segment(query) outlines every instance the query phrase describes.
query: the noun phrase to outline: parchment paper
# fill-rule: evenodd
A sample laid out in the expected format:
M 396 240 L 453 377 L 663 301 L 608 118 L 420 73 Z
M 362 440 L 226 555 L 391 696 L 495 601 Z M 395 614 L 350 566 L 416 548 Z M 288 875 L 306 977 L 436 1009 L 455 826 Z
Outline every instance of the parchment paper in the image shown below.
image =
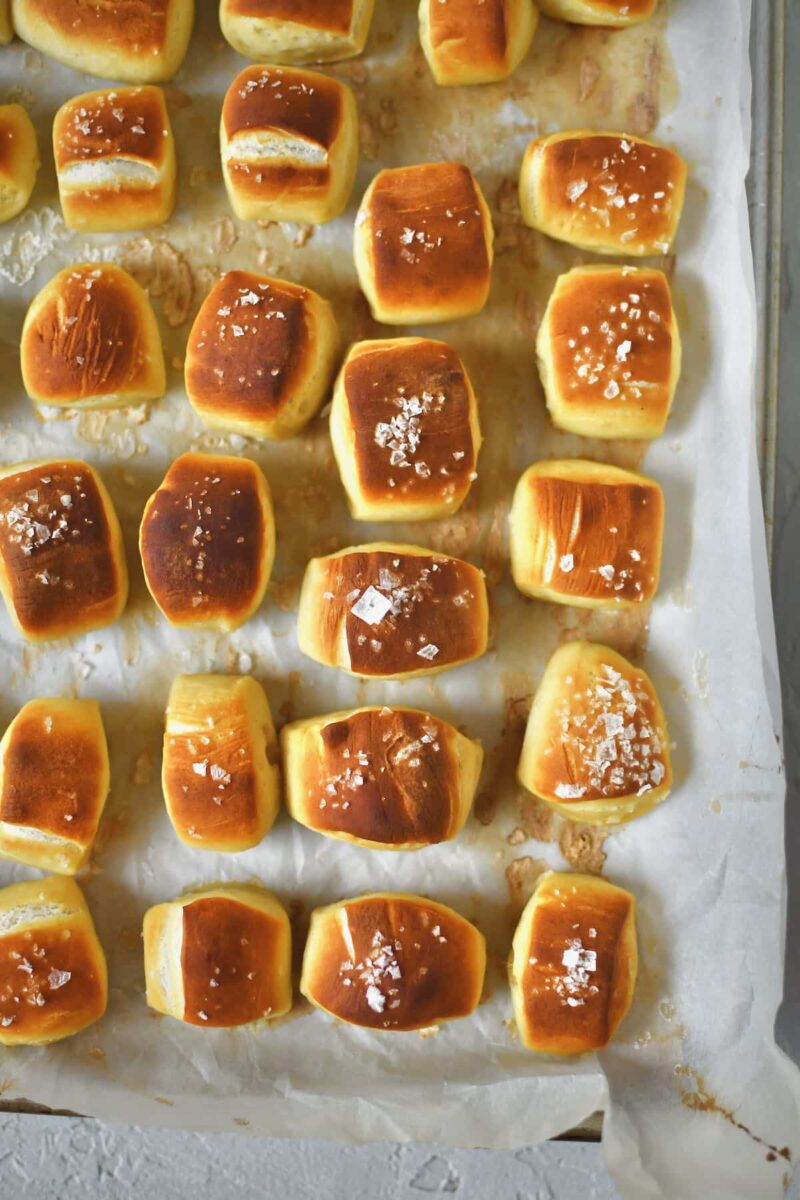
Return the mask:
M 797 1076 L 773 1046 L 772 1026 L 781 984 L 783 886 L 782 799 L 775 664 L 753 440 L 753 285 L 743 186 L 748 156 L 747 0 L 676 0 L 647 25 L 613 35 L 543 20 L 529 59 L 509 83 L 480 89 L 436 89 L 418 48 L 412 0 L 379 0 L 366 57 L 331 69 L 355 88 L 362 119 L 362 162 L 351 206 L 343 218 L 322 230 L 242 225 L 229 214 L 218 167 L 217 125 L 222 92 L 244 62 L 223 44 L 212 4 L 203 5 L 186 65 L 168 94 L 180 159 L 180 204 L 168 228 L 143 237 L 71 236 L 60 221 L 49 147 L 52 113 L 67 96 L 104 84 L 52 64 L 16 42 L 0 56 L 0 99 L 22 99 L 36 120 L 45 162 L 30 211 L 0 231 L 0 458 L 9 463 L 44 454 L 84 456 L 102 471 L 124 525 L 133 575 L 130 607 L 117 627 L 55 646 L 23 647 L 2 615 L 0 717 L 6 722 L 33 695 L 91 695 L 102 704 L 112 755 L 112 787 L 86 892 L 109 960 L 111 991 L 108 1016 L 85 1034 L 46 1050 L 20 1049 L 0 1055 L 4 1094 L 119 1121 L 348 1140 L 406 1139 L 503 1148 L 543 1140 L 609 1103 L 604 1140 L 622 1196 L 777 1196 L 798 1131 Z M 466 360 L 479 396 L 485 440 L 476 488 L 464 511 L 445 522 L 379 527 L 350 522 L 331 454 L 325 413 L 293 443 L 270 446 L 204 432 L 182 395 L 182 358 L 190 321 L 219 271 L 239 266 L 305 282 L 333 299 L 345 339 L 387 335 L 370 320 L 351 265 L 352 222 L 360 195 L 379 166 L 459 158 L 475 169 L 492 207 L 498 238 L 492 297 L 481 317 L 429 331 L 452 342 Z M 534 334 L 556 274 L 587 257 L 522 228 L 516 203 L 516 176 L 525 143 L 539 132 L 584 125 L 655 134 L 687 155 L 693 176 L 674 260 L 668 259 L 685 343 L 684 375 L 669 429 L 643 464 L 666 488 L 667 530 L 662 588 L 650 614 L 587 614 L 525 601 L 514 590 L 507 571 L 507 511 L 516 476 L 538 458 L 581 454 L 636 467 L 645 446 L 583 441 L 555 432 L 546 417 L 534 363 Z M 474 816 L 457 842 L 408 855 L 362 851 L 313 835 L 283 817 L 259 848 L 234 857 L 189 850 L 177 841 L 166 818 L 158 780 L 163 709 L 175 673 L 208 670 L 252 672 L 264 683 L 278 721 L 365 703 L 402 702 L 429 708 L 485 742 L 487 763 Z M 292 1016 L 263 1031 L 199 1031 L 151 1013 L 144 1004 L 140 927 L 145 908 L 195 883 L 259 878 L 290 905 L 299 952 L 311 907 L 365 889 L 392 888 L 433 893 L 479 922 L 491 948 L 486 997 L 473 1018 L 419 1035 L 379 1036 L 338 1025 L 299 1002 Z M 519 792 L 513 778 L 528 704 L 546 658 L 560 639 L 589 635 L 638 658 L 646 652 L 646 662 L 663 699 L 675 742 L 676 791 L 661 809 L 608 838 L 554 819 Z M 493 647 L 479 663 L 429 680 L 367 685 L 309 663 L 295 647 L 297 589 L 309 556 L 387 535 L 460 554 L 485 568 L 493 604 Z M 640 901 L 642 971 L 634 1009 L 604 1061 L 556 1062 L 524 1052 L 511 1027 L 505 961 L 515 920 L 539 870 L 565 860 L 633 887 Z M 171 460 L 189 447 L 248 454 L 263 464 L 275 495 L 279 552 L 267 602 L 256 618 L 230 637 L 178 632 L 166 626 L 146 594 L 134 545 L 141 510 Z M 170 370 L 170 396 L 150 409 L 71 416 L 33 413 L 18 376 L 18 338 L 26 304 L 54 271 L 73 261 L 109 258 L 125 264 L 150 289 L 160 316 Z M 0 884 L 35 873 L 1 863 Z

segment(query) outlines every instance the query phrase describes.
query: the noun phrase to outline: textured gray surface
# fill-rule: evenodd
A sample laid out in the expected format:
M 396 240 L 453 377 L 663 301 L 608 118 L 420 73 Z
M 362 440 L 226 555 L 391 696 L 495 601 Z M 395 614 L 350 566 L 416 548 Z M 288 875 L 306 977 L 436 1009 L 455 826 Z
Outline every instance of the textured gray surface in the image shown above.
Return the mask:
M 349 1196 L 364 1200 L 423 1200 L 427 1196 L 455 1196 L 460 1200 L 610 1200 L 615 1195 L 601 1167 L 599 1147 L 557 1142 L 511 1154 L 478 1150 L 452 1152 L 383 1145 L 361 1148 L 329 1146 L 317 1143 L 261 1142 L 232 1135 L 207 1136 L 119 1130 L 73 1119 L 13 1116 L 0 1126 L 0 1196 L 18 1195 L 28 1200 L 66 1200 L 85 1195 L 111 1200 L 139 1196 L 162 1200 L 246 1200 L 257 1195 L 277 1200 L 316 1200 Z
M 800 47 L 800 0 L 789 0 L 787 7 L 787 62 L 784 194 L 784 238 L 782 262 L 782 337 L 775 530 L 773 541 L 773 588 L 783 692 L 785 749 L 788 791 L 786 811 L 787 848 L 791 864 L 788 913 L 785 1000 L 777 1020 L 778 1042 L 800 1063 L 800 872 L 795 868 L 800 854 L 800 626 L 800 405 L 800 224 L 800 120 L 800 76 L 795 68 Z
M 113 1200 L 137 1195 L 172 1200 L 193 1196 L 207 1200 L 238 1200 L 255 1196 L 289 1200 L 350 1196 L 363 1200 L 422 1200 L 427 1195 L 456 1196 L 458 1200 L 607 1200 L 615 1195 L 607 1179 L 599 1146 L 558 1143 L 511 1153 L 439 1150 L 382 1145 L 358 1148 L 282 1141 L 265 1142 L 231 1135 L 209 1136 L 128 1130 L 70 1118 L 0 1115 L 0 1200 L 19 1195 L 28 1200 L 64 1200 L 85 1195 Z M 786 110 L 785 242 L 783 256 L 781 403 L 779 420 L 774 562 L 774 593 L 785 708 L 785 744 L 788 776 L 787 839 L 790 855 L 800 850 L 800 636 L 800 426 L 800 236 L 797 219 L 800 208 L 800 123 L 791 116 L 800 110 L 800 77 L 790 69 Z M 786 999 L 778 1020 L 779 1041 L 796 1060 L 800 1058 L 800 872 L 796 872 L 789 899 Z M 800 0 L 787 0 L 787 63 L 793 63 L 792 46 L 800 50 Z M 800 1200 L 800 1175 L 796 1174 L 790 1197 Z

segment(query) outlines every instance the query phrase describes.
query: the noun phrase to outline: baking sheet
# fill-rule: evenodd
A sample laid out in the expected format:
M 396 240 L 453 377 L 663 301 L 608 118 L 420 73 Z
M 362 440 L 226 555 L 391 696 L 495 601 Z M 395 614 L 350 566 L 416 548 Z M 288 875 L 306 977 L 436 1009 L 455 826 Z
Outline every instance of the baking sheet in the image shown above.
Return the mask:
M 5 463 L 34 455 L 81 454 L 101 470 L 123 520 L 132 570 L 132 598 L 123 622 L 58 647 L 21 647 L 4 615 L 0 621 L 1 719 L 36 694 L 84 695 L 100 700 L 112 748 L 113 782 L 87 895 L 109 958 L 111 997 L 107 1018 L 84 1035 L 47 1050 L 17 1050 L 0 1056 L 5 1093 L 110 1119 L 311 1138 L 436 1140 L 444 1144 L 515 1146 L 560 1132 L 607 1103 L 607 1082 L 593 1057 L 574 1064 L 537 1059 L 520 1048 L 511 1028 L 504 962 L 516 916 L 542 863 L 603 869 L 641 901 L 642 976 L 633 1011 L 601 1065 L 608 1078 L 607 1155 L 622 1196 L 773 1196 L 790 1164 L 781 1152 L 799 1135 L 797 1075 L 771 1044 L 780 991 L 783 901 L 782 781 L 775 731 L 780 726 L 753 434 L 754 303 L 743 185 L 747 162 L 746 0 L 665 3 L 650 24 L 614 35 L 543 20 L 531 56 L 508 83 L 481 89 L 437 90 L 416 43 L 415 3 L 379 1 L 366 57 L 331 70 L 355 89 L 362 118 L 362 164 L 349 213 L 331 227 L 316 230 L 241 225 L 228 213 L 217 162 L 217 120 L 223 90 L 243 62 L 221 42 L 213 5 L 204 5 L 185 69 L 168 92 L 182 174 L 179 207 L 167 230 L 138 238 L 69 235 L 59 220 L 51 162 L 45 163 L 30 211 L 0 231 L 0 453 Z M 444 522 L 392 526 L 390 536 L 462 554 L 485 568 L 494 607 L 491 653 L 478 663 L 431 680 L 362 683 L 314 666 L 299 654 L 293 633 L 297 591 L 307 557 L 388 532 L 348 520 L 323 417 L 292 443 L 271 447 L 205 432 L 186 403 L 180 385 L 188 324 L 218 272 L 248 266 L 312 285 L 333 300 L 346 339 L 379 336 L 357 287 L 351 260 L 351 223 L 363 189 L 379 166 L 454 157 L 474 167 L 491 205 L 498 236 L 492 300 L 480 318 L 430 330 L 459 349 L 477 386 L 485 441 L 473 496 L 459 515 Z M 565 637 L 592 636 L 637 657 L 645 651 L 648 614 L 584 614 L 522 600 L 508 577 L 506 519 L 513 481 L 532 460 L 581 453 L 636 467 L 645 446 L 581 441 L 558 433 L 548 423 L 533 362 L 536 326 L 557 273 L 588 257 L 521 228 L 515 178 L 526 141 L 551 129 L 585 125 L 648 132 L 676 145 L 689 158 L 693 176 L 674 260 L 675 300 L 684 335 L 685 370 L 673 417 L 665 437 L 646 452 L 645 469 L 663 482 L 668 517 L 661 593 L 650 616 L 647 665 L 661 693 L 675 741 L 676 793 L 656 812 L 608 838 L 551 819 L 517 792 L 513 774 L 530 697 L 548 654 Z M 205 669 L 254 673 L 264 684 L 279 721 L 364 703 L 406 702 L 430 709 L 481 738 L 488 756 L 475 815 L 457 842 L 409 856 L 355 850 L 293 826 L 284 816 L 259 848 L 235 857 L 200 852 L 179 845 L 165 816 L 158 783 L 162 712 L 173 675 Z M 337 1025 L 299 1003 L 290 1018 L 256 1034 L 246 1031 L 203 1031 L 156 1017 L 144 1005 L 140 934 L 141 914 L 186 886 L 220 879 L 261 879 L 290 905 L 300 946 L 309 908 L 342 895 L 380 887 L 428 891 L 475 918 L 489 938 L 488 994 L 474 1018 L 419 1035 L 385 1038 Z M 279 552 L 267 604 L 245 628 L 228 637 L 173 631 L 156 615 L 137 567 L 136 528 L 146 498 L 168 463 L 187 448 L 247 453 L 264 465 L 276 502 Z M 16 347 L 26 303 L 63 264 L 112 257 L 133 271 L 157 299 L 172 384 L 168 399 L 153 408 L 38 420 L 21 391 Z M 0 99 L 22 99 L 31 110 L 45 149 L 55 107 L 70 94 L 104 85 L 50 63 L 18 43 L 0 54 Z M 0 883 L 34 873 L 4 863 Z

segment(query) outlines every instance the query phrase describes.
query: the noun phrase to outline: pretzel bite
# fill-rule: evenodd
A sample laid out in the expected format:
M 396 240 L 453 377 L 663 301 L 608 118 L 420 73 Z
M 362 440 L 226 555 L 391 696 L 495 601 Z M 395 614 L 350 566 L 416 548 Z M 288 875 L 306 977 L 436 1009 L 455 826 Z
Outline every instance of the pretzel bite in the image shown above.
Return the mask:
M 548 303 L 536 340 L 539 370 L 551 418 L 557 427 L 584 437 L 624 439 L 653 439 L 663 434 L 681 370 L 681 343 L 667 278 L 661 271 L 613 266 L 583 266 L 560 276 Z
M 314 415 L 327 396 L 333 381 L 339 350 L 339 332 L 330 304 L 309 288 L 243 271 L 231 271 L 222 276 L 203 303 L 190 333 L 185 362 L 186 391 L 193 408 L 207 425 L 257 438 L 283 440 L 297 434 Z
M 394 893 L 375 893 L 339 902 L 313 912 L 304 956 L 300 990 L 312 1004 L 344 1022 L 380 1031 L 397 1032 L 411 1031 L 470 1015 L 477 1006 L 482 992 L 486 963 L 486 950 L 484 936 L 466 919 L 446 905 L 420 896 Z
M 0 743 L 0 855 L 46 871 L 69 875 L 75 874 L 89 857 L 108 793 L 110 776 L 107 742 L 99 708 L 95 701 L 70 699 L 37 699 L 26 704 L 13 720 Z
M 360 207 L 355 226 L 355 260 L 360 283 L 376 320 L 388 324 L 427 324 L 453 320 L 475 314 L 483 308 L 489 295 L 493 249 L 493 230 L 490 212 L 477 182 L 468 168 L 458 163 L 440 162 L 380 171 L 368 188 Z
M 241 54 L 247 57 L 280 63 L 333 62 L 360 54 L 365 46 L 373 14 L 374 0 L 220 0 L 220 23 L 224 37 Z
M 546 461 L 533 466 L 524 473 L 515 490 L 510 519 L 510 545 L 512 573 L 517 587 L 526 595 L 553 602 L 589 608 L 637 606 L 652 600 L 659 582 L 664 523 L 664 500 L 660 486 L 649 478 L 610 465 L 581 460 Z
M 532 141 L 525 151 L 520 176 L 520 201 L 524 223 L 543 233 L 587 251 L 632 257 L 670 253 L 684 202 L 687 166 L 680 156 L 662 145 L 626 134 L 580 130 L 551 134 Z
M 282 729 L 281 738 L 285 771 L 287 807 L 291 816 L 303 825 L 325 835 L 375 849 L 414 850 L 456 837 L 470 812 L 484 756 L 480 744 L 463 736 L 454 727 L 425 712 L 409 708 L 384 706 L 344 711 L 289 724 Z
M 189 846 L 221 852 L 241 851 L 257 845 L 272 827 L 280 805 L 277 741 L 267 698 L 259 682 L 248 676 L 204 675 L 179 676 L 173 683 L 168 702 L 163 754 L 162 784 L 168 815 L 179 838 Z
M 260 886 L 226 884 L 195 890 L 173 901 L 157 905 L 145 913 L 143 931 L 147 1003 L 157 1011 L 199 1028 L 222 1028 L 261 1023 L 286 1014 L 292 1007 L 291 961 L 291 931 L 288 914 L 277 898 Z
M 176 187 L 176 164 L 174 138 L 162 90 L 154 85 L 89 92 L 67 101 L 56 114 L 52 135 L 62 212 L 67 227 L 90 232 L 112 232 L 144 229 L 167 222 L 174 207 Z
M 236 215 L 243 220 L 290 221 L 323 224 L 339 216 L 347 206 L 358 166 L 358 115 L 354 95 L 345 84 L 316 72 L 280 66 L 248 67 L 235 78 L 224 99 L 221 126 L 222 169 L 230 201 Z
M 481 440 L 476 397 L 466 371 L 456 352 L 445 343 L 423 338 L 399 338 L 360 342 L 351 347 L 335 387 L 330 422 L 333 447 L 352 514 L 358 520 L 422 520 L 445 516 L 459 509 L 474 481 Z
M 533 700 L 517 774 L 522 785 L 565 817 L 590 824 L 611 825 L 627 822 L 651 810 L 669 794 L 672 781 L 668 730 L 662 708 L 649 676 L 609 647 L 578 641 L 562 645 L 551 657 Z
M 483 574 L 474 566 L 462 560 L 413 546 L 376 543 L 347 549 L 310 561 L 303 581 L 298 616 L 298 639 L 301 650 L 317 661 L 365 678 L 393 678 L 432 674 L 481 656 L 488 642 L 488 602 Z
M 636 903 L 631 893 L 596 876 L 548 871 L 540 880 L 521 917 L 514 936 L 509 973 L 516 1024 L 524 1046 L 543 1054 L 566 1056 L 602 1049 L 613 1037 L 631 1006 L 637 975 Z
M 102 1017 L 106 1009 L 108 985 L 105 957 L 94 928 L 92 918 L 80 887 L 71 878 L 53 876 L 15 884 L 0 890 L 0 1045 L 45 1045 L 75 1035 Z
M 172 626 L 214 628 L 230 632 L 248 620 L 261 604 L 270 577 L 275 549 L 274 519 L 269 485 L 257 464 L 245 458 L 188 453 L 174 461 L 157 491 L 148 500 L 140 527 L 139 545 L 146 583 L 155 602 Z
M 44 641 L 101 628 L 115 622 L 124 610 L 128 593 L 128 575 L 120 526 L 110 498 L 98 474 L 87 464 L 79 460 L 48 459 L 0 469 L 0 589 L 11 617 L 21 634 L 32 641 Z

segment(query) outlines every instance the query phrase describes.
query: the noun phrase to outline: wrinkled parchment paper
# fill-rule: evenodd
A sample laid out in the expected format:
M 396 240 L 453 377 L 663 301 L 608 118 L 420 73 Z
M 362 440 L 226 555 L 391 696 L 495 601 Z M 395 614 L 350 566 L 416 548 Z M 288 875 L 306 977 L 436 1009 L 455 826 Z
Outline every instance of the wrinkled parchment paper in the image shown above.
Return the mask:
M 203 5 L 187 63 L 167 92 L 180 157 L 180 202 L 170 226 L 145 236 L 70 235 L 60 220 L 49 144 L 52 115 L 64 98 L 103 84 L 48 62 L 19 43 L 0 52 L 0 100 L 21 99 L 35 118 L 45 162 L 29 212 L 0 230 L 0 459 L 9 463 L 40 455 L 80 455 L 101 469 L 124 525 L 132 574 L 130 607 L 118 626 L 56 646 L 24 647 L 0 616 L 1 716 L 5 724 L 27 698 L 45 694 L 95 697 L 101 703 L 112 753 L 112 787 L 86 892 L 110 963 L 110 1005 L 104 1022 L 59 1046 L 0 1053 L 3 1098 L 19 1097 L 124 1122 L 349 1140 L 407 1139 L 502 1148 L 543 1140 L 605 1107 L 607 1156 L 623 1197 L 777 1196 L 799 1128 L 796 1075 L 773 1047 L 772 1025 L 781 983 L 783 880 L 782 800 L 775 659 L 754 452 L 753 407 L 754 300 L 744 193 L 748 135 L 747 0 L 674 1 L 645 26 L 613 34 L 543 20 L 528 62 L 505 84 L 477 89 L 436 89 L 419 50 L 413 0 L 381 0 L 365 58 L 330 69 L 355 89 L 361 115 L 362 161 L 352 203 L 344 217 L 326 229 L 244 225 L 229 214 L 218 166 L 217 124 L 223 90 L 244 62 L 223 44 L 212 4 Z M 458 158 L 475 169 L 494 213 L 497 253 L 491 301 L 480 317 L 429 331 L 454 343 L 470 370 L 479 397 L 485 441 L 476 488 L 462 511 L 447 521 L 388 527 L 357 525 L 348 518 L 323 415 L 295 441 L 275 447 L 205 432 L 184 399 L 181 368 L 188 326 L 220 271 L 241 266 L 308 283 L 333 300 L 346 340 L 381 335 L 358 291 L 351 256 L 352 220 L 362 191 L 380 166 Z M 483 740 L 488 756 L 474 815 L 457 842 L 407 855 L 364 851 L 314 835 L 282 818 L 261 846 L 239 856 L 193 851 L 177 841 L 166 818 L 158 782 L 163 712 L 171 679 L 184 671 L 251 672 L 264 683 L 278 721 L 365 703 L 409 703 L 430 709 Z M 476 920 L 489 938 L 490 962 L 485 999 L 473 1018 L 418 1035 L 381 1036 L 335 1024 L 300 1000 L 290 1017 L 262 1031 L 198 1031 L 152 1013 L 144 1005 L 140 927 L 145 908 L 196 883 L 260 879 L 290 906 L 299 951 L 312 906 L 376 887 L 430 892 Z M 685 371 L 667 434 L 653 447 L 586 441 L 555 432 L 546 416 L 534 363 L 535 330 L 557 274 L 587 257 L 521 227 L 515 183 L 524 145 L 539 132 L 584 125 L 655 134 L 687 155 L 693 175 L 674 260 L 668 259 L 685 346 Z M 602 640 L 647 663 L 661 694 L 675 740 L 676 791 L 660 810 L 607 838 L 552 817 L 518 790 L 514 771 L 531 694 L 553 646 L 574 635 Z M 364 684 L 308 662 L 297 650 L 294 628 L 299 583 L 308 557 L 379 536 L 416 542 L 465 556 L 485 569 L 493 604 L 493 645 L 482 661 L 429 680 Z M 515 477 L 538 458 L 580 454 L 646 469 L 666 488 L 667 528 L 662 588 L 650 614 L 588 614 L 526 601 L 511 587 L 507 559 L 507 513 Z M 541 868 L 566 862 L 630 886 L 640 899 L 641 978 L 633 1011 L 602 1061 L 551 1062 L 523 1051 L 512 1029 L 504 963 L 517 916 Z M 140 512 L 171 459 L 188 448 L 248 454 L 263 464 L 275 496 L 279 551 L 267 601 L 258 616 L 230 637 L 174 631 L 160 618 L 145 591 L 135 547 Z M 109 414 L 33 413 L 18 376 L 18 339 L 26 304 L 57 268 L 86 258 L 118 260 L 151 290 L 164 334 L 171 392 L 159 405 Z M 35 873 L 2 863 L 0 884 Z

